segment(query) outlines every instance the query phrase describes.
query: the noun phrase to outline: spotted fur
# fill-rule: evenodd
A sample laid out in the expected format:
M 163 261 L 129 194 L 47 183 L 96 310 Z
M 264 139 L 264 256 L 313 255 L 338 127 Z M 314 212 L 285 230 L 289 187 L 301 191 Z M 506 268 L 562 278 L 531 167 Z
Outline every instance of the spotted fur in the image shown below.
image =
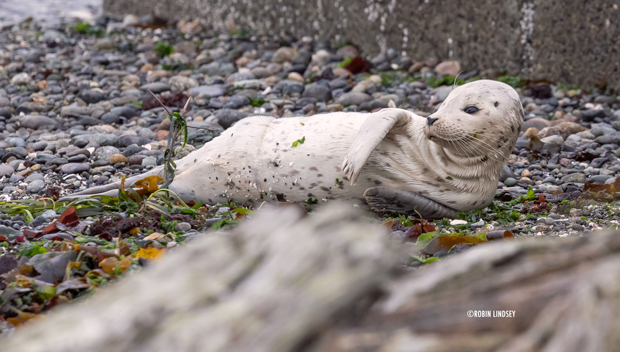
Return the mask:
M 366 190 L 380 185 L 384 189 L 418 194 L 441 204 L 449 204 L 451 209 L 463 211 L 484 207 L 492 200 L 501 170 L 516 141 L 523 119 L 523 113 L 518 94 L 509 86 L 499 82 L 482 80 L 466 84 L 453 90 L 438 110 L 431 116 L 438 120 L 430 127 L 426 119 L 403 109 L 384 109 L 376 113 L 332 113 L 313 116 L 277 119 L 269 116 L 254 116 L 241 120 L 220 136 L 177 162 L 177 173 L 170 188 L 185 200 L 200 200 L 213 204 L 233 200 L 239 204 L 266 201 L 275 201 L 279 195 L 290 201 L 306 202 L 310 197 L 325 201 L 336 198 L 359 202 Z M 119 184 L 111 184 L 90 189 L 73 196 L 108 193 L 114 195 Z M 129 185 L 146 176 L 163 172 L 159 166 L 148 173 L 130 178 L 125 184 Z M 466 114 L 462 109 L 474 103 L 480 110 L 474 115 Z M 292 147 L 293 142 L 304 137 L 305 143 Z M 400 198 L 399 210 L 404 205 L 402 201 L 410 196 Z M 498 150 L 492 153 L 489 146 L 495 146 Z M 375 198 L 376 203 L 386 203 Z

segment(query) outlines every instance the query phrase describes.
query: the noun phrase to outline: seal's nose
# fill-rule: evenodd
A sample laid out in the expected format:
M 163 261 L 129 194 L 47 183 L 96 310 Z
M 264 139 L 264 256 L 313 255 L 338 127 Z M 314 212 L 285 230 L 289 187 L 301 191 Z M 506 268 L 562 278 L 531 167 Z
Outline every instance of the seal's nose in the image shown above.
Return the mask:
M 432 126 L 438 119 L 439 118 L 434 118 L 428 117 L 427 120 L 427 124 L 428 126 Z

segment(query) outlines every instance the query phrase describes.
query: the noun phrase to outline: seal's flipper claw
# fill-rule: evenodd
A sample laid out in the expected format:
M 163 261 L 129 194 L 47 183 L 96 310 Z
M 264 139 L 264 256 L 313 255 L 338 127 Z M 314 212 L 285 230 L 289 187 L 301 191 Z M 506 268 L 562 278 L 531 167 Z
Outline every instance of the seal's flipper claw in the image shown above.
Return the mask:
M 420 216 L 425 219 L 456 218 L 456 211 L 430 199 L 413 192 L 383 187 L 375 187 L 365 190 L 364 197 L 369 206 L 376 211 L 391 211 L 403 214 L 410 215 Z
M 342 167 L 343 173 L 345 177 L 345 178 L 350 180 L 351 185 L 353 185 L 359 175 L 361 168 L 356 168 L 356 163 L 347 156 L 344 161 Z

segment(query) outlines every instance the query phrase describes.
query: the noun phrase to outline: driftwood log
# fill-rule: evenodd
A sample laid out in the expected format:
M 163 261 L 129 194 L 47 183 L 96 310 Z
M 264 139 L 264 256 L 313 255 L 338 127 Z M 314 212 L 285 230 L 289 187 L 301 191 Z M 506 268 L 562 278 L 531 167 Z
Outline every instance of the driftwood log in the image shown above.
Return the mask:
M 385 299 L 377 303 L 362 322 L 332 329 L 323 338 L 319 351 L 380 351 L 385 352 L 408 351 L 432 352 L 457 351 L 461 352 L 500 351 L 522 352 L 539 351 L 559 352 L 620 351 L 620 231 L 604 231 L 571 238 L 535 239 L 481 245 L 467 252 L 433 264 L 429 267 L 390 282 L 385 289 Z M 468 317 L 468 311 L 492 311 L 509 310 L 516 312 L 514 317 Z
M 143 272 L 126 278 L 81 303 L 58 308 L 45 319 L 28 324 L 0 343 L 0 351 L 310 351 L 314 352 L 377 351 L 387 352 L 480 351 L 616 351 L 620 345 L 620 232 L 607 231 L 570 238 L 536 239 L 484 244 L 414 271 L 396 269 L 403 255 L 399 244 L 386 240 L 386 228 L 368 223 L 348 206 L 331 205 L 304 218 L 292 208 L 264 214 L 229 233 L 209 234 L 171 253 Z M 514 317 L 468 317 L 468 311 L 514 311 Z
M 334 205 L 302 219 L 301 211 L 293 206 L 279 211 L 267 212 L 229 233 L 208 234 L 171 253 L 141 273 L 128 277 L 96 294 L 83 303 L 59 308 L 44 320 L 31 323 L 6 341 L 0 341 L 0 350 L 25 352 L 144 351 L 289 351 L 299 349 L 311 337 L 328 327 L 336 315 L 362 300 L 377 287 L 397 261 L 397 246 L 387 240 L 387 228 L 378 224 L 372 225 L 363 221 L 350 205 Z

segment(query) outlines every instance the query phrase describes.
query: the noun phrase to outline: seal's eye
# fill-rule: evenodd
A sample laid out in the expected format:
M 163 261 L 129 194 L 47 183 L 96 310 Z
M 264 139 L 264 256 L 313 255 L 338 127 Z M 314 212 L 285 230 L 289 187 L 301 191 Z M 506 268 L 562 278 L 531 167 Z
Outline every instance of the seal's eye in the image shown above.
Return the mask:
M 468 114 L 474 114 L 478 112 L 480 110 L 477 107 L 473 106 L 467 106 L 463 111 Z

